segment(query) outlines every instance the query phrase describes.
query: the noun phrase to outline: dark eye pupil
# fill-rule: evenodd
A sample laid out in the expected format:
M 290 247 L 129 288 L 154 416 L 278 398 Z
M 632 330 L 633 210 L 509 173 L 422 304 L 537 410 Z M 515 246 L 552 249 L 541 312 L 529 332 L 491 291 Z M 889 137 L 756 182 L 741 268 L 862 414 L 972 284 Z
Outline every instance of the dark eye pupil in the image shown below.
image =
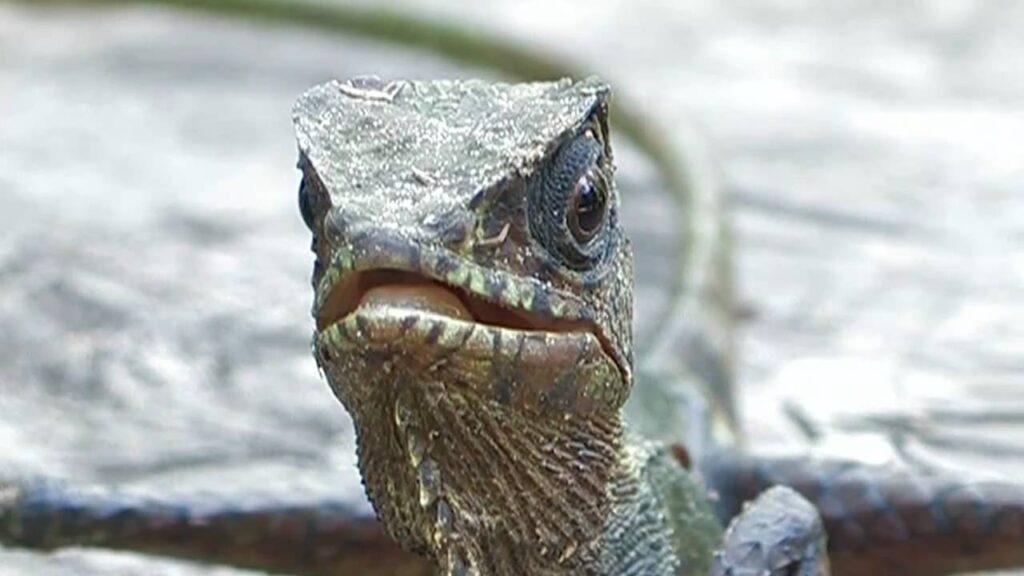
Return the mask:
M 591 240 L 604 222 L 606 197 L 589 176 L 585 175 L 578 180 L 573 189 L 569 215 L 570 230 L 577 241 L 582 243 Z

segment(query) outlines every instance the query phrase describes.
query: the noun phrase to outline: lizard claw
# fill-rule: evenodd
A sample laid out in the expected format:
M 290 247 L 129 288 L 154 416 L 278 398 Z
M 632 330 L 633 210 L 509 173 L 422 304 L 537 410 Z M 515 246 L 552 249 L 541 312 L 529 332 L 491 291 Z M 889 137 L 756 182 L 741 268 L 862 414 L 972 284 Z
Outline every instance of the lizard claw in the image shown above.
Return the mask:
M 711 576 L 829 576 L 830 571 L 825 544 L 825 532 L 818 512 L 808 501 L 791 489 L 777 486 L 765 492 L 752 503 L 746 505 L 743 512 L 732 521 L 726 533 L 723 546 L 715 555 Z

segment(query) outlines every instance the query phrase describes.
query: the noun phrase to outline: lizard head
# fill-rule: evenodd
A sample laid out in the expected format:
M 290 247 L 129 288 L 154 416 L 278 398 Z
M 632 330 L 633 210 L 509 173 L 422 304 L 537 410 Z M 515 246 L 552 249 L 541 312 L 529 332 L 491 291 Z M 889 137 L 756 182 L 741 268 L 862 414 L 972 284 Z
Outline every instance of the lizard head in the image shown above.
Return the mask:
M 608 88 L 595 80 L 509 85 L 471 81 L 389 82 L 366 79 L 323 84 L 300 96 L 294 110 L 302 175 L 299 207 L 313 235 L 315 316 L 314 355 L 334 392 L 351 414 L 357 432 L 360 466 L 368 494 L 389 531 L 411 548 L 433 552 L 442 563 L 476 564 L 483 554 L 469 534 L 498 538 L 533 538 L 546 555 L 565 553 L 558 542 L 574 529 L 565 518 L 530 518 L 518 524 L 507 518 L 517 490 L 559 490 L 576 466 L 607 475 L 613 466 L 619 411 L 631 390 L 632 255 L 620 225 L 608 128 Z M 603 488 L 595 480 L 594 499 Z M 538 454 L 545 442 L 550 455 Z

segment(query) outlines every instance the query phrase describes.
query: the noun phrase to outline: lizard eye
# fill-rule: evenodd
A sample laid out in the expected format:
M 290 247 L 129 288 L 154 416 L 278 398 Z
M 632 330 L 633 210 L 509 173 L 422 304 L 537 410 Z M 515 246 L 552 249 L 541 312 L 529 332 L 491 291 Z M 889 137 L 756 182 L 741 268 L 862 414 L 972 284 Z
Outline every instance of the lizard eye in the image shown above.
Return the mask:
M 577 271 L 589 270 L 604 260 L 612 248 L 614 212 L 608 173 L 610 169 L 604 156 L 603 143 L 588 129 L 562 144 L 528 185 L 528 217 L 531 234 L 556 260 Z
M 607 205 L 607 195 L 603 186 L 599 186 L 593 175 L 588 173 L 580 177 L 574 185 L 569 195 L 566 217 L 568 227 L 575 240 L 581 244 L 585 244 L 593 239 L 600 230 L 605 221 Z

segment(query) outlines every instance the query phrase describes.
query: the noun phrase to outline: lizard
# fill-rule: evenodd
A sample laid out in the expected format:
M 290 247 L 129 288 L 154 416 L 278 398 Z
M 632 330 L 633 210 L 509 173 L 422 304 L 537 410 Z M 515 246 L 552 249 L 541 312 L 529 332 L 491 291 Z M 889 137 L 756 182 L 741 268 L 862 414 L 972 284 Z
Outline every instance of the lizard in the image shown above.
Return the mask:
M 633 382 L 631 250 L 619 220 L 609 128 L 609 87 L 595 79 L 511 85 L 480 82 L 394 82 L 360 80 L 316 86 L 298 100 L 294 115 L 300 153 L 302 214 L 313 235 L 315 305 L 314 357 L 338 399 L 351 415 L 357 431 L 359 462 L 368 495 L 387 531 L 408 548 L 432 556 L 444 574 L 828 574 L 823 528 L 815 507 L 794 492 L 775 487 L 737 515 L 724 537 L 709 494 L 664 448 L 631 437 L 621 418 Z M 875 473 L 847 484 L 877 491 L 862 514 L 877 514 L 875 526 L 916 529 L 888 507 L 885 495 L 904 496 L 905 512 L 949 516 L 934 532 L 951 547 L 962 532 L 991 535 L 990 565 L 1021 562 L 1020 490 L 1002 484 L 985 488 L 1003 507 L 1004 521 L 965 528 L 951 511 L 965 502 L 963 485 L 916 483 L 915 479 Z M 707 474 L 726 495 L 741 493 L 736 477 L 756 477 L 763 487 L 800 477 L 800 471 L 780 464 L 773 483 L 767 467 L 744 471 L 742 461 L 719 455 L 706 462 Z M 827 481 L 803 488 L 825 505 Z M 907 573 L 941 573 L 950 564 Z M 831 517 L 857 517 L 845 508 Z
M 425 574 L 422 562 L 401 554 L 381 539 L 374 521 L 344 504 L 325 502 L 301 507 L 271 502 L 169 502 L 67 487 L 42 480 L 0 485 L 0 543 L 48 549 L 74 545 L 89 545 L 182 557 L 263 569 L 308 574 L 365 573 L 369 571 L 408 574 Z M 822 507 L 838 574 L 871 574 L 880 572 L 933 574 L 1014 564 L 1014 542 L 1005 545 L 1019 517 L 1021 495 L 1005 486 L 977 486 L 895 475 L 850 464 L 727 458 L 710 458 L 699 465 L 719 498 L 716 508 L 721 519 L 728 520 L 739 510 L 739 505 L 772 484 L 793 484 Z M 489 33 L 380 8 L 366 10 L 347 6 L 273 0 L 219 0 L 212 2 L 189 0 L 154 0 L 158 3 L 371 36 L 430 50 L 462 62 L 497 69 L 512 76 L 532 78 L 554 77 L 577 73 L 578 68 L 498 39 Z M 643 116 L 620 103 L 617 107 L 617 132 L 630 137 L 651 158 L 676 193 L 686 186 L 678 150 L 669 150 L 654 131 L 647 130 Z M 746 527 L 731 533 L 770 540 L 773 533 L 764 521 L 758 529 Z M 758 524 L 757 518 L 778 519 L 770 504 L 764 514 L 748 516 L 745 525 Z M 706 392 L 727 400 L 727 388 L 710 388 Z M 647 432 L 667 429 L 669 424 L 659 419 Z M 900 520 L 918 532 L 899 529 Z M 861 495 L 860 509 L 842 501 L 857 502 Z M 862 492 L 872 495 L 866 507 Z
M 367 493 L 387 531 L 407 547 L 431 555 L 445 575 L 581 574 L 630 575 L 708 574 L 723 533 L 702 488 L 677 464 L 668 450 L 629 438 L 621 413 L 632 386 L 632 253 L 619 220 L 608 119 L 609 87 L 595 80 L 510 85 L 481 82 L 382 82 L 358 80 L 315 87 L 300 98 L 294 113 L 303 177 L 301 204 L 315 242 L 314 357 L 355 424 L 359 463 Z M 775 574 L 824 574 L 821 522 L 812 507 L 774 501 L 802 498 L 786 491 L 753 505 L 751 515 L 810 513 L 789 523 L 807 530 L 785 535 L 786 562 L 756 568 Z M 731 574 L 733 553 L 728 547 L 718 556 Z M 783 558 L 772 549 L 764 557 Z
M 701 457 L 689 473 L 674 450 L 629 436 L 620 412 L 635 377 L 631 345 L 632 278 L 629 243 L 619 224 L 608 118 L 610 90 L 597 80 L 517 85 L 466 82 L 330 83 L 307 92 L 294 109 L 300 148 L 300 212 L 313 234 L 316 333 L 313 353 L 340 400 L 352 413 L 359 436 L 359 456 L 368 492 L 387 531 L 407 548 L 428 555 L 446 574 L 824 574 L 853 575 L 887 573 L 930 575 L 1024 564 L 1024 495 L 1018 485 L 925 478 L 847 463 L 756 459 L 723 450 Z M 273 506 L 201 508 L 75 492 L 41 483 L 0 486 L 0 543 L 48 549 L 82 543 L 304 574 L 361 573 L 371 569 L 423 575 L 424 565 L 381 544 L 372 524 L 352 522 L 351 511 L 325 506 L 302 509 Z M 603 243 L 579 250 L 580 239 Z

